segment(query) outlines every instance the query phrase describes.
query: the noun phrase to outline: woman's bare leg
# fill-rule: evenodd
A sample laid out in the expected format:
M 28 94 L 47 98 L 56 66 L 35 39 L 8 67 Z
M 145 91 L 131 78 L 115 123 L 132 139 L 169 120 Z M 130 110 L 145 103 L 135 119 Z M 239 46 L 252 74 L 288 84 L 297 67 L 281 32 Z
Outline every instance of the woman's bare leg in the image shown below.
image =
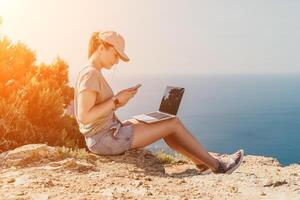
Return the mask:
M 178 142 L 174 136 L 173 138 L 173 134 L 172 134 L 163 138 L 166 144 L 172 149 L 178 152 L 187 157 L 196 165 L 205 164 L 202 160 L 199 159 L 195 156 L 184 149 L 184 147 L 182 147 L 179 141 Z
M 132 148 L 136 148 L 143 147 L 147 146 L 155 142 L 160 139 L 171 135 L 172 138 L 178 142 L 180 142 L 180 146 L 187 152 L 190 158 L 194 156 L 198 160 L 193 160 L 197 162 L 201 161 L 214 170 L 217 169 L 219 163 L 218 160 L 211 156 L 207 151 L 196 139 L 185 127 L 177 117 L 174 118 L 157 122 L 151 124 L 141 123 L 133 124 L 133 133 L 134 135 L 132 144 Z M 178 153 L 183 153 L 182 151 Z
M 197 165 L 198 164 L 205 164 L 205 163 L 193 155 L 188 152 L 181 146 L 180 141 L 177 141 L 173 134 L 169 134 L 171 135 L 166 136 L 163 138 L 166 144 L 172 149 L 178 152 L 187 157 L 194 163 Z M 126 125 L 133 124 L 135 124 L 142 123 L 134 119 L 130 119 L 122 122 L 122 123 Z

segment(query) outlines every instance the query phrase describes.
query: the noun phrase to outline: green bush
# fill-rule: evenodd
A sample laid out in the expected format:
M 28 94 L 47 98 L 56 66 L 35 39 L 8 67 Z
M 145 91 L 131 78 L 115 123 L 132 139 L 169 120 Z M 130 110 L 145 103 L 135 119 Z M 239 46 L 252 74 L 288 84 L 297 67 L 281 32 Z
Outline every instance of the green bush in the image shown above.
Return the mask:
M 68 66 L 63 60 L 58 57 L 49 65 L 42 63 L 38 65 L 35 64 L 36 58 L 35 53 L 22 43 L 14 44 L 6 37 L 0 39 L 0 152 L 9 150 L 25 144 L 38 143 L 45 143 L 52 146 L 57 146 L 76 147 L 80 148 L 85 147 L 84 139 L 79 131 L 76 119 L 72 116 L 65 114 L 64 110 L 70 103 L 74 96 L 74 89 L 68 85 Z

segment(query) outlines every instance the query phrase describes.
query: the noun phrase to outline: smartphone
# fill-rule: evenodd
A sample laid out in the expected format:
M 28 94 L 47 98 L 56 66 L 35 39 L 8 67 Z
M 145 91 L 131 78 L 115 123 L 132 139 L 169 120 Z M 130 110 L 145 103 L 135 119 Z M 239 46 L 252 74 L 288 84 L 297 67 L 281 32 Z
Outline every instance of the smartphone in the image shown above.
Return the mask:
M 137 84 L 136 86 L 128 88 L 128 90 L 133 90 L 138 89 L 141 85 L 142 84 Z

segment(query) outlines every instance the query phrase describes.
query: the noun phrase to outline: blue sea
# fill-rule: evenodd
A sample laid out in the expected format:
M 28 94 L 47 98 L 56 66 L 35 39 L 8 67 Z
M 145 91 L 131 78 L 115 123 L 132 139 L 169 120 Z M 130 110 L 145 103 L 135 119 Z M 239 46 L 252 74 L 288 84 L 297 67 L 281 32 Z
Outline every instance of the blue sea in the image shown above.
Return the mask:
M 189 130 L 205 147 L 208 151 L 224 153 L 232 153 L 239 148 L 243 148 L 246 154 L 269 156 L 275 157 L 284 165 L 288 165 L 294 163 L 300 163 L 300 75 L 160 75 L 128 76 L 124 77 L 120 74 L 106 77 L 115 94 L 122 89 L 141 83 L 142 85 L 134 98 L 130 100 L 126 106 L 119 109 L 117 114 L 121 120 L 126 120 L 137 114 L 158 110 L 159 106 L 166 85 L 184 87 L 185 92 L 177 115 Z M 162 139 L 146 147 L 150 150 L 154 150 L 158 148 L 162 148 L 170 152 L 172 152 Z

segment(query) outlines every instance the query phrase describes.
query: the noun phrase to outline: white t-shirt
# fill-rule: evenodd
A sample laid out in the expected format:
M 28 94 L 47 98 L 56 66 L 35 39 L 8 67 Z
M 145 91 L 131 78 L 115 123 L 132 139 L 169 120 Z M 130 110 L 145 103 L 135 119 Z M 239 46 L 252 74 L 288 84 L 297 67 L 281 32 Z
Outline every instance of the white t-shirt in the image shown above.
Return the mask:
M 111 88 L 105 79 L 101 71 L 91 65 L 87 65 L 79 72 L 77 78 L 74 90 L 74 111 L 75 117 L 79 126 L 80 132 L 85 136 L 91 136 L 95 134 L 99 131 L 114 129 L 116 134 L 121 125 L 121 123 L 114 111 L 111 112 L 104 116 L 100 117 L 94 121 L 88 124 L 84 124 L 79 121 L 77 111 L 78 102 L 77 99 L 79 93 L 85 90 L 92 90 L 97 92 L 96 102 L 95 104 L 101 103 L 114 96 L 113 92 Z

